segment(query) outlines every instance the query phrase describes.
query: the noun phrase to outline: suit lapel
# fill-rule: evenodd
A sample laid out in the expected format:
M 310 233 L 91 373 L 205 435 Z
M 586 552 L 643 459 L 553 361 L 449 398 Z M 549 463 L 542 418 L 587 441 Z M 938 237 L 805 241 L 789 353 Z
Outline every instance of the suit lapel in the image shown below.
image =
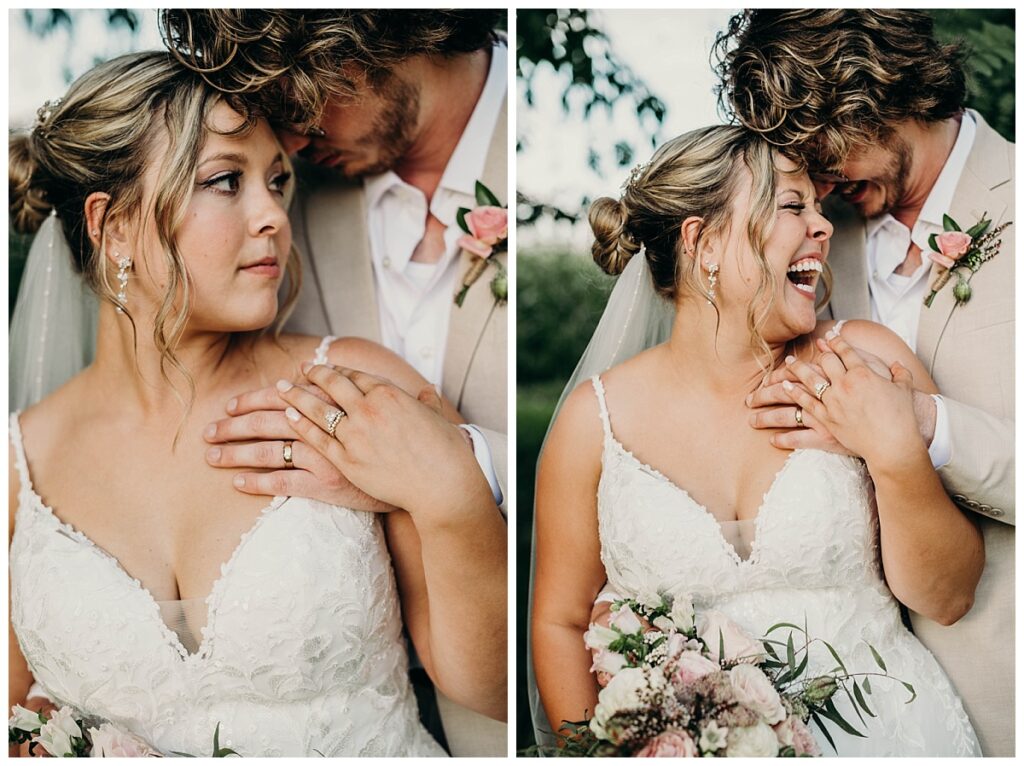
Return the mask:
M 303 213 L 306 217 L 307 240 L 309 248 L 309 262 L 315 271 L 331 333 L 363 337 L 380 341 L 378 310 L 368 235 L 366 202 L 362 184 L 347 182 L 315 189 L 313 194 L 306 197 Z M 318 221 L 317 227 L 309 227 L 309 221 Z M 327 293 L 327 286 L 334 289 Z
M 454 296 L 461 288 L 463 276 L 470 267 L 475 258 L 464 249 L 460 254 L 459 274 L 454 291 L 450 317 L 442 385 L 443 391 L 457 406 L 471 362 L 491 314 L 498 303 L 491 292 L 490 283 L 494 276 L 495 266 L 490 264 L 477 281 L 468 291 L 461 307 L 454 305 Z M 481 181 L 506 205 L 508 197 L 507 180 L 507 96 L 501 110 L 488 150 Z M 508 259 L 505 253 L 491 256 L 491 260 L 497 259 L 504 265 Z
M 1007 207 L 992 191 L 1010 179 L 1010 168 L 1004 140 L 990 128 L 980 115 L 972 111 L 978 127 L 975 139 L 955 191 L 949 215 L 966 230 L 986 216 L 996 225 L 1002 221 Z M 956 305 L 952 287 L 955 282 L 955 276 L 936 295 L 930 308 L 922 306 L 918 331 L 918 353 L 932 374 L 937 349 Z M 939 272 L 939 265 L 933 264 L 929 278 L 929 292 Z

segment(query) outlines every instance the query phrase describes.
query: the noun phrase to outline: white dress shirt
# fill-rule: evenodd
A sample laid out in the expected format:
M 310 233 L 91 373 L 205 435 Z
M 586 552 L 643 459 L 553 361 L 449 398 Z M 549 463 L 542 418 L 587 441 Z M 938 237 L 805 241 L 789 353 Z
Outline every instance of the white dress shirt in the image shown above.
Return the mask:
M 918 327 L 924 300 L 929 286 L 932 261 L 923 255 L 930 251 L 928 240 L 931 234 L 943 233 L 942 215 L 948 212 L 976 135 L 976 122 L 969 112 L 964 112 L 955 144 L 922 209 L 912 230 L 888 213 L 868 220 L 866 224 L 867 241 L 866 245 L 872 318 L 898 334 L 911 349 L 916 351 Z M 935 433 L 929 450 L 933 463 L 937 469 L 949 461 L 951 450 L 948 417 L 941 396 L 935 396 L 936 408 Z M 923 253 L 921 266 L 911 275 L 896 274 L 896 270 L 905 259 L 912 241 Z M 957 222 L 966 227 L 974 224 L 972 222 Z
M 447 227 L 444 233 L 445 252 L 439 262 L 433 264 L 412 262 L 411 257 L 426 230 L 428 203 L 422 191 L 404 181 L 393 171 L 366 177 L 364 181 L 368 208 L 368 228 L 378 301 L 382 344 L 404 358 L 431 383 L 441 385 L 450 316 L 457 279 L 461 279 L 459 252 L 456 242 L 463 233 L 455 220 L 458 208 L 475 208 L 475 185 L 482 175 L 486 157 L 506 93 L 508 52 L 504 42 L 492 47 L 490 67 L 483 91 L 429 204 L 429 212 Z

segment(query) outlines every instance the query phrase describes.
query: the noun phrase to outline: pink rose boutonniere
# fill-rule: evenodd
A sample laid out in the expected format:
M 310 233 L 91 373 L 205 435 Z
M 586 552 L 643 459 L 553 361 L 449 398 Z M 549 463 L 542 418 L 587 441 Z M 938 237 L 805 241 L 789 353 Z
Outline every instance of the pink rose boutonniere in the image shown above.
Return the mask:
M 478 279 L 492 262 L 498 270 L 491 282 L 491 293 L 500 301 L 507 300 L 508 290 L 507 271 L 501 263 L 491 260 L 490 256 L 507 248 L 508 228 L 508 211 L 488 188 L 478 181 L 476 185 L 476 208 L 460 208 L 456 216 L 458 224 L 465 233 L 457 242 L 460 247 L 473 255 L 474 259 L 462 280 L 460 290 L 455 297 L 455 302 L 460 308 L 469 289 Z
M 955 273 L 958 279 L 952 291 L 958 306 L 970 300 L 972 292 L 969 282 L 984 262 L 988 261 L 998 253 L 1001 246 L 1000 234 L 1011 222 L 1006 222 L 990 230 L 992 221 L 983 214 L 981 220 L 965 232 L 949 215 L 943 215 L 943 233 L 930 235 L 928 243 L 930 248 L 927 256 L 940 267 L 937 276 L 925 301 L 925 306 L 930 308 L 936 295 L 949 281 Z

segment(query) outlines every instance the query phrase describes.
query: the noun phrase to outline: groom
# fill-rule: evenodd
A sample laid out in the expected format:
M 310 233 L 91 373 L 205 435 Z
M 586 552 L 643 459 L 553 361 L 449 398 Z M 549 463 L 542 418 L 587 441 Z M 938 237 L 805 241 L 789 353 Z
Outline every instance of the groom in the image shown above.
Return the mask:
M 496 11 L 381 11 L 340 9 L 317 11 L 208 10 L 163 12 L 166 41 L 190 66 L 218 69 L 205 75 L 218 89 L 240 94 L 245 104 L 271 120 L 286 151 L 299 154 L 297 194 L 291 213 L 295 244 L 303 259 L 303 288 L 288 329 L 314 335 L 338 334 L 371 338 L 394 350 L 444 393 L 470 424 L 467 437 L 500 505 L 506 480 L 507 428 L 507 284 L 504 252 L 492 255 L 475 281 L 466 284 L 478 258 L 460 246 L 459 209 L 479 207 L 477 184 L 483 184 L 504 205 L 507 192 L 507 46 L 493 29 L 504 14 Z M 448 744 L 455 755 L 506 755 L 506 726 L 454 704 L 437 691 Z M 294 494 L 324 498 L 321 487 L 302 486 Z M 464 300 L 458 306 L 453 298 L 465 288 Z
M 942 233 L 944 216 L 949 216 L 965 231 L 986 216 L 997 226 L 1014 218 L 1014 148 L 975 111 L 963 108 L 966 95 L 962 49 L 935 41 L 930 16 L 913 10 L 824 10 L 748 11 L 735 16 L 718 42 L 722 94 L 738 120 L 790 154 L 807 161 L 819 194 L 833 194 L 827 212 L 835 227 L 828 258 L 836 280 L 826 318 L 869 318 L 887 325 L 914 349 L 933 377 L 943 396 L 921 398 L 918 418 L 933 461 L 952 499 L 975 519 L 985 534 L 986 566 L 972 610 L 954 626 L 944 627 L 911 613 L 914 632 L 937 657 L 960 694 L 987 757 L 1014 754 L 1014 226 L 1003 231 L 1001 251 L 970 277 L 971 300 L 958 304 L 951 279 L 926 307 L 925 300 L 942 271 L 930 255 L 929 236 Z M 788 448 L 820 446 L 811 430 L 778 434 L 777 443 Z M 792 405 L 789 399 L 766 389 L 753 405 Z

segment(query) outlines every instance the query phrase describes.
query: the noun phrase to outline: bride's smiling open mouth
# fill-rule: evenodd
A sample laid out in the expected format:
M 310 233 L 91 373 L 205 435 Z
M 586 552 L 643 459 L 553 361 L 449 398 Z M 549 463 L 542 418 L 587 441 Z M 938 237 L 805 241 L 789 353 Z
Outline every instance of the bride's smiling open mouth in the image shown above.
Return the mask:
M 813 300 L 815 296 L 816 285 L 823 270 L 823 262 L 820 254 L 800 255 L 789 265 L 786 276 L 791 285 L 804 296 Z

